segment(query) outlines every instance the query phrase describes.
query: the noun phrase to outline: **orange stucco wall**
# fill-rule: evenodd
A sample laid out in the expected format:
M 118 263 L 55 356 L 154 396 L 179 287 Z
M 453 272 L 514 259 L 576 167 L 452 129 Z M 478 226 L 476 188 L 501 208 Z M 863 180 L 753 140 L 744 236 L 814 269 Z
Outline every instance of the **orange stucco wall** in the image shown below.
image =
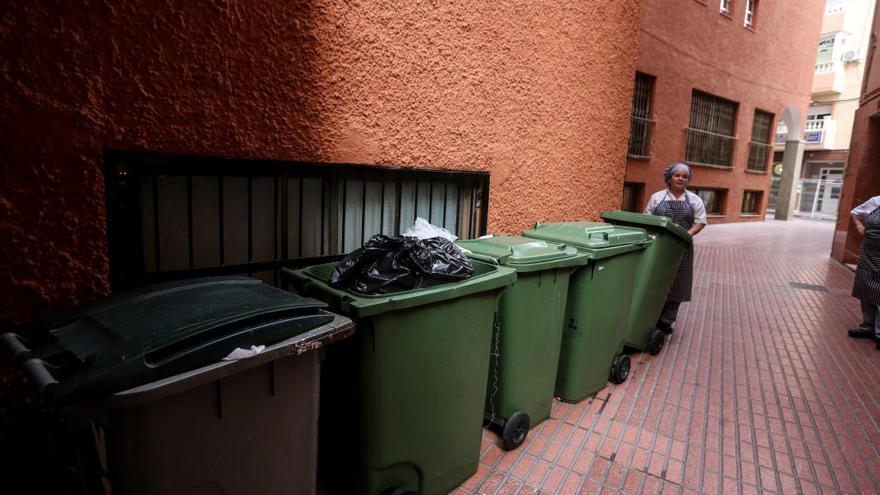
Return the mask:
M 32 2 L 8 1 L 0 16 L 0 39 L 4 55 L 0 68 L 2 171 L 0 175 L 0 226 L 2 270 L 0 321 L 17 323 L 108 291 L 108 264 L 101 154 L 107 148 L 169 153 L 491 171 L 490 230 L 517 232 L 536 220 L 591 218 L 619 204 L 623 180 L 639 13 L 638 0 L 434 3 L 405 1 L 347 2 L 207 2 L 127 0 L 110 2 Z
M 644 0 L 642 4 L 637 70 L 656 77 L 652 114 L 655 121 L 650 160 L 630 159 L 627 164 L 626 182 L 645 184 L 641 207 L 652 192 L 663 189 L 662 169 L 669 164 L 684 161 L 686 134 L 693 90 L 698 90 L 739 103 L 735 129 L 736 141 L 732 170 L 695 166 L 692 186 L 727 190 L 724 215 L 710 218 L 710 223 L 738 221 L 762 220 L 771 180 L 770 173 L 746 173 L 754 114 L 756 109 L 773 113 L 775 117 L 770 137 L 775 136 L 775 125 L 788 105 L 794 105 L 805 115 L 809 101 L 815 58 L 824 5 L 824 0 L 807 0 L 799 2 L 759 2 L 754 30 L 743 27 L 745 2 L 731 2 L 730 16 L 719 14 L 719 2 Z M 742 215 L 740 211 L 745 190 L 764 191 L 759 215 Z

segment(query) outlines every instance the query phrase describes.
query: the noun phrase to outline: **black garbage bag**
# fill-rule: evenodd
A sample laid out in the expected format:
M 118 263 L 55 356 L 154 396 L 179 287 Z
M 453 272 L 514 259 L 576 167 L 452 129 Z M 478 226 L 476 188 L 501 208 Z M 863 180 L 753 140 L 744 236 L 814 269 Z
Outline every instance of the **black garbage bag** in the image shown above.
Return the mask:
M 380 235 L 372 237 L 358 249 L 352 252 L 339 262 L 334 269 L 329 282 L 331 286 L 364 294 L 390 293 L 433 286 L 470 277 L 474 272 L 473 266 L 464 254 L 449 240 L 439 237 L 420 240 L 414 237 Z

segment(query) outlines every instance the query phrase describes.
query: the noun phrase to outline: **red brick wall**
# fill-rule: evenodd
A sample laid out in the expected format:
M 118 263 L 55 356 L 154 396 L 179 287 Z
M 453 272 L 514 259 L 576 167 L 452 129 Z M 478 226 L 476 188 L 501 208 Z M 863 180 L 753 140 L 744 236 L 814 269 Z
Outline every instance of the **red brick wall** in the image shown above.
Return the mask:
M 108 291 L 108 265 L 101 155 L 108 148 L 172 153 L 491 171 L 490 230 L 516 232 L 535 222 L 593 217 L 620 204 L 636 48 L 639 2 L 631 0 L 442 3 L 436 6 L 404 0 L 355 3 L 338 1 L 241 3 L 133 0 L 85 2 L 36 2 L 8 1 L 0 16 L 0 40 L 4 55 L 0 68 L 2 170 L 0 174 L 0 257 L 5 261 L 0 279 L 0 322 L 20 322 Z
M 760 2 L 754 31 L 743 27 L 745 1 L 730 1 L 732 11 L 730 17 L 719 14 L 719 1 L 698 1 L 643 0 L 637 69 L 655 77 L 653 117 L 656 122 L 652 142 L 651 161 L 628 159 L 626 182 L 645 183 L 646 195 L 663 188 L 662 171 L 666 165 L 684 160 L 685 130 L 688 124 L 692 92 L 696 89 L 739 103 L 735 133 L 738 139 L 735 148 L 733 170 L 695 166 L 692 186 L 727 189 L 726 216 L 709 218 L 711 223 L 764 219 L 763 215 L 742 217 L 740 213 L 744 189 L 763 191 L 762 214 L 766 204 L 771 175 L 746 172 L 753 119 L 755 108 L 774 113 L 777 122 L 788 105 L 795 105 L 805 115 L 810 95 L 816 45 L 821 27 L 824 0 L 810 0 L 795 2 Z

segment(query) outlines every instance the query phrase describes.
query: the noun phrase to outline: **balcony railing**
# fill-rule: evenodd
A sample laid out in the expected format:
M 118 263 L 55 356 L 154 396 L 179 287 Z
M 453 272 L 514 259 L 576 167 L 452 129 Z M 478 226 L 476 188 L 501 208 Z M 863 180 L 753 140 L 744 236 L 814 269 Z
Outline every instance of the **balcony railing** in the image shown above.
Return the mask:
M 815 66 L 815 73 L 817 74 L 828 73 L 833 72 L 834 68 L 834 61 L 818 63 Z
M 732 164 L 733 152 L 737 137 L 701 130 L 687 127 L 686 132 L 687 140 L 685 154 L 685 161 L 696 164 L 727 168 L 731 168 Z
M 823 144 L 830 147 L 836 134 L 837 122 L 829 117 L 818 120 L 808 120 L 802 134 L 802 138 L 806 144 L 813 144 L 811 145 Z M 780 122 L 777 127 L 776 136 L 774 143 L 778 145 L 784 144 L 788 138 L 788 130 L 784 123 Z
M 654 120 L 633 116 L 631 120 L 631 132 L 629 140 L 628 155 L 634 157 L 646 157 L 650 156 L 650 149 L 651 137 L 654 124 Z

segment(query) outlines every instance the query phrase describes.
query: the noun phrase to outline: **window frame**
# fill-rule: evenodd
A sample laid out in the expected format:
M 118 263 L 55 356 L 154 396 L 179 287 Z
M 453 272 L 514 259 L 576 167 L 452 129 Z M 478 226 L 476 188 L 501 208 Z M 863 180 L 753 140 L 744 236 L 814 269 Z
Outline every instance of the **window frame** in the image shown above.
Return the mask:
M 707 216 L 725 216 L 728 189 L 709 187 L 689 187 L 687 190 L 699 196 L 705 205 Z M 710 201 L 700 193 L 711 192 L 716 196 L 713 201 Z M 711 206 L 717 206 L 717 211 L 713 211 Z
M 719 9 L 719 13 L 726 16 L 730 16 L 731 10 L 731 1 L 733 0 L 720 0 Z
M 749 146 L 749 154 L 746 166 L 746 171 L 765 173 L 769 172 L 768 165 L 771 158 L 773 145 L 771 141 L 774 137 L 773 132 L 775 121 L 775 114 L 756 108 L 754 112 L 752 131 Z M 759 118 L 766 118 L 767 122 L 766 130 L 767 132 L 765 141 L 756 140 L 756 131 L 760 132 L 764 127 L 758 128 L 759 122 Z M 760 167 L 754 165 L 758 159 L 757 155 L 761 153 L 765 154 Z
M 743 21 L 743 25 L 745 28 L 754 30 L 756 28 L 756 24 L 758 5 L 758 0 L 746 0 L 744 17 Z
M 115 291 L 145 284 L 207 276 L 236 275 L 256 276 L 271 284 L 280 285 L 280 268 L 306 266 L 339 259 L 374 233 L 398 234 L 418 215 L 438 225 L 445 222 L 462 239 L 485 235 L 488 218 L 489 172 L 379 167 L 371 165 L 339 164 L 177 155 L 109 150 L 103 155 L 111 286 Z
M 637 71 L 634 80 L 633 99 L 631 111 L 631 123 L 627 153 L 628 158 L 645 159 L 650 158 L 653 130 L 655 122 L 652 118 L 656 76 Z M 647 93 L 640 96 L 637 91 L 641 82 L 646 87 Z M 636 104 L 640 101 L 644 102 L 643 108 Z
M 710 93 L 694 89 L 692 95 L 690 113 L 688 125 L 685 129 L 685 142 L 684 159 L 685 163 L 713 168 L 733 169 L 735 162 L 736 144 L 738 140 L 736 133 L 739 109 L 739 103 Z
M 752 215 L 759 216 L 761 212 L 761 205 L 763 201 L 764 191 L 760 190 L 744 190 L 743 192 L 740 213 L 742 215 Z M 747 211 L 746 208 L 747 200 L 751 197 L 751 203 L 753 203 L 754 211 Z

